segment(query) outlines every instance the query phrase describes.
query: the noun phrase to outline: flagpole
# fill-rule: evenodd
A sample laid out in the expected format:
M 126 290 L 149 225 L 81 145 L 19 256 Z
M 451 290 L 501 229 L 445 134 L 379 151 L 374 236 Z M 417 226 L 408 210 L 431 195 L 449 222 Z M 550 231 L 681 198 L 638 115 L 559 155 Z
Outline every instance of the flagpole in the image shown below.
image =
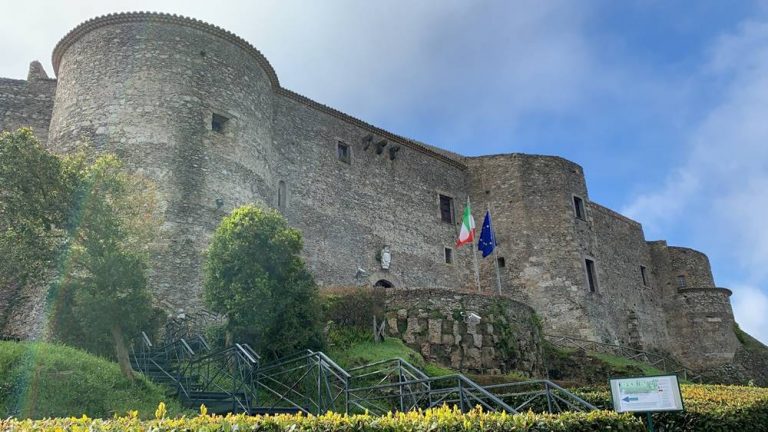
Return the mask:
M 495 267 L 497 282 L 497 286 L 499 295 L 502 294 L 500 277 L 500 273 L 497 253 L 498 245 L 496 241 L 494 229 L 491 229 L 491 232 L 493 244 L 493 248 Z M 489 218 L 491 221 L 491 228 L 492 226 L 492 220 L 491 209 L 490 204 L 487 204 L 487 210 L 489 214 Z
M 479 293 L 481 291 L 480 283 L 479 270 L 477 256 L 477 252 L 476 235 L 473 235 L 472 246 L 473 261 L 474 267 L 476 285 Z M 468 195 L 467 198 L 467 205 L 471 210 L 470 200 Z M 475 217 L 471 216 L 473 219 Z

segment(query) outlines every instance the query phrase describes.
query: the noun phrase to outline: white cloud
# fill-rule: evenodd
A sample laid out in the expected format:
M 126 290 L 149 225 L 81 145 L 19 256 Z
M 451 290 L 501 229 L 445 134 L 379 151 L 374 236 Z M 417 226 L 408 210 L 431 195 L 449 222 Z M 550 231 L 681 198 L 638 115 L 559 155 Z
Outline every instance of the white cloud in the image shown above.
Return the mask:
M 734 263 L 727 272 L 729 279 L 744 287 L 734 289 L 734 307 L 737 321 L 764 341 L 768 341 L 768 331 L 765 317 L 768 313 L 765 290 L 768 286 L 768 170 L 768 50 L 768 23 L 751 21 L 743 24 L 734 33 L 722 36 L 712 47 L 710 62 L 701 68 L 701 74 L 694 78 L 701 92 L 708 92 L 715 102 L 691 129 L 687 145 L 687 155 L 676 172 L 672 173 L 658 190 L 641 193 L 623 209 L 625 213 L 644 223 L 651 237 L 678 229 L 701 249 L 709 253 L 716 268 L 718 262 Z
M 764 343 L 768 345 L 768 295 L 758 288 L 749 286 L 740 286 L 734 288 L 734 294 L 732 298 L 734 313 L 741 328 Z

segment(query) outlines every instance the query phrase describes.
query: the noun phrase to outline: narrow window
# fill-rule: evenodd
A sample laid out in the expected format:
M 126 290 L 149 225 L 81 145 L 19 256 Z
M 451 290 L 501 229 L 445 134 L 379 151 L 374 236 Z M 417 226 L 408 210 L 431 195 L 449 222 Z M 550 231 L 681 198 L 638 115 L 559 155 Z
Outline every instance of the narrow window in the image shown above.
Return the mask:
M 443 195 L 439 195 L 439 202 L 441 218 L 442 221 L 448 223 L 454 223 L 453 198 Z
M 646 286 L 648 285 L 647 281 L 646 268 L 645 266 L 640 266 L 640 270 L 642 281 L 644 286 Z
M 212 116 L 211 126 L 211 130 L 215 132 L 222 133 L 224 132 L 224 128 L 229 119 L 219 114 L 213 113 Z
M 585 220 L 585 216 L 584 203 L 582 198 L 575 196 L 573 196 L 573 202 L 575 217 L 579 219 Z
M 590 293 L 591 292 L 597 292 L 597 281 L 596 276 L 595 265 L 594 261 L 589 259 L 585 259 L 587 278 Z
M 685 288 L 687 284 L 686 281 L 686 276 L 684 275 L 679 275 L 677 278 L 679 288 Z
M 337 144 L 337 154 L 338 160 L 339 160 L 348 164 L 350 163 L 350 150 L 348 145 L 344 143 L 339 141 Z
M 499 257 L 497 261 L 498 262 L 498 266 L 501 268 L 505 267 L 505 258 L 503 257 Z
M 448 264 L 452 264 L 453 262 L 453 250 L 450 248 L 444 248 L 444 253 L 445 263 Z
M 285 182 L 281 180 L 278 185 L 278 197 L 277 195 L 278 203 L 278 209 L 282 210 L 285 208 L 286 202 L 286 186 Z

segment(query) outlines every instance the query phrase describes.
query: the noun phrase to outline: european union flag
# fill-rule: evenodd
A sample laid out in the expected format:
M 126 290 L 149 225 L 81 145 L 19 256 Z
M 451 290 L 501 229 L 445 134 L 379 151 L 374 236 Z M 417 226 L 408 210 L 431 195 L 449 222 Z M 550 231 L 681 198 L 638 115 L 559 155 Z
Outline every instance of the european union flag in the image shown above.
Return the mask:
M 478 244 L 478 248 L 482 253 L 483 258 L 484 258 L 491 254 L 496 246 L 495 235 L 494 235 L 491 223 L 490 211 L 487 211 L 483 222 L 481 234 L 479 238 Z

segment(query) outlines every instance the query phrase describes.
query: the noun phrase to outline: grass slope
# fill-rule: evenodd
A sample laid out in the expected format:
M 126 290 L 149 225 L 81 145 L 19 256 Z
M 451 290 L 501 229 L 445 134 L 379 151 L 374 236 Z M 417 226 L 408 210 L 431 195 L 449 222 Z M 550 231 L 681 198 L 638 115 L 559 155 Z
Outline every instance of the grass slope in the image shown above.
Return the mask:
M 386 338 L 382 343 L 375 343 L 371 341 L 363 341 L 352 343 L 347 349 L 331 349 L 328 354 L 333 359 L 341 366 L 345 368 L 349 368 L 359 366 L 378 361 L 390 359 L 398 357 L 403 359 L 421 369 L 429 376 L 440 376 L 456 373 L 450 369 L 431 363 L 427 363 L 420 354 L 405 345 L 400 339 L 394 338 Z
M 150 382 L 140 375 L 134 384 L 122 376 L 117 364 L 67 346 L 34 342 L 0 342 L 0 418 L 12 416 L 23 418 L 65 417 L 86 415 L 90 417 L 111 417 L 115 414 L 123 415 L 130 410 L 138 410 L 141 417 L 151 418 L 159 402 L 165 401 L 170 415 L 180 414 L 182 410 L 177 402 L 164 394 L 164 389 Z

